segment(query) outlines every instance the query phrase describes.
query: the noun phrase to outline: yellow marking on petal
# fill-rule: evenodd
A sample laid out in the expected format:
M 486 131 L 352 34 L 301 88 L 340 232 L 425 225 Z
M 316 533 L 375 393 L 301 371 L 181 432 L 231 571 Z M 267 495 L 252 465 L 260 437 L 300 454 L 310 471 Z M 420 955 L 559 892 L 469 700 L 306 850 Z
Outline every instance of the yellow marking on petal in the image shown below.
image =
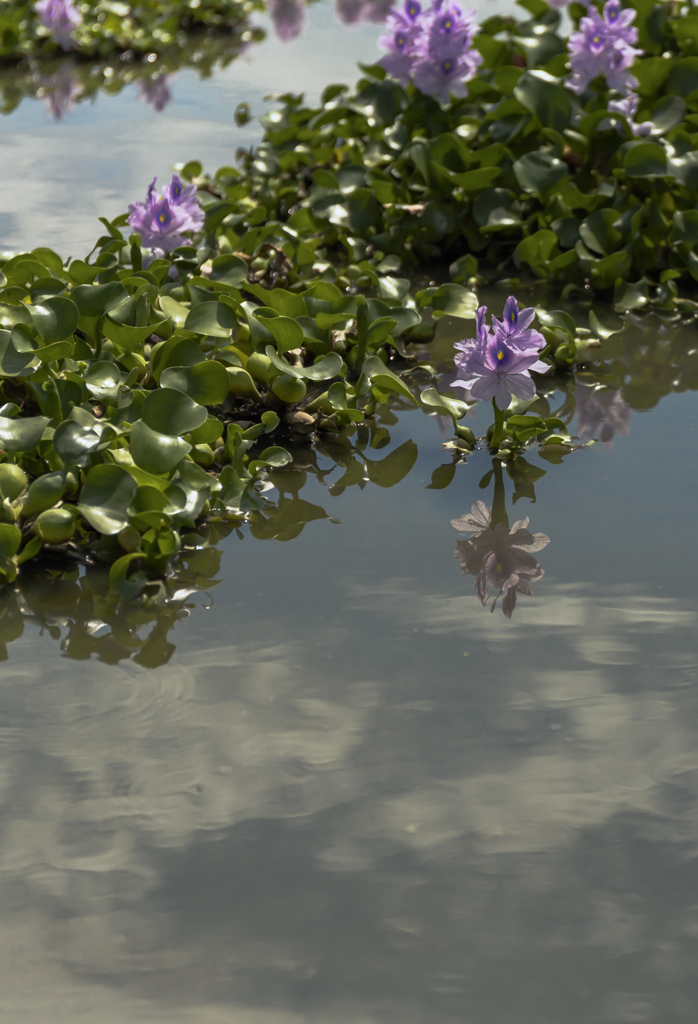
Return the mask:
M 503 564 L 499 561 L 496 567 L 496 572 L 500 574 L 503 570 Z
M 158 216 L 158 220 L 162 223 L 166 223 L 165 222 L 167 218 L 165 212 L 163 212 Z
M 502 360 L 504 357 L 504 352 L 501 350 L 499 350 L 497 354 L 497 356 L 498 360 Z

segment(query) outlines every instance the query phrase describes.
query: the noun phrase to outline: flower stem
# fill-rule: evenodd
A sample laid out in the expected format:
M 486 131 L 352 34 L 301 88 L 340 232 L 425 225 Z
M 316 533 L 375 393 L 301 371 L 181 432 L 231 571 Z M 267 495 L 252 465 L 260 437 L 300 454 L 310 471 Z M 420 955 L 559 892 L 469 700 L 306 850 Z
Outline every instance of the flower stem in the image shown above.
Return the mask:
M 492 527 L 499 523 L 508 530 L 509 524 L 506 508 L 506 497 L 503 476 L 503 468 L 501 460 L 493 458 L 494 488 L 492 503 L 491 522 Z
M 505 433 L 505 428 L 506 410 L 500 410 L 493 398 L 492 402 L 494 413 L 494 428 L 489 443 L 489 447 L 494 450 L 499 450 Z

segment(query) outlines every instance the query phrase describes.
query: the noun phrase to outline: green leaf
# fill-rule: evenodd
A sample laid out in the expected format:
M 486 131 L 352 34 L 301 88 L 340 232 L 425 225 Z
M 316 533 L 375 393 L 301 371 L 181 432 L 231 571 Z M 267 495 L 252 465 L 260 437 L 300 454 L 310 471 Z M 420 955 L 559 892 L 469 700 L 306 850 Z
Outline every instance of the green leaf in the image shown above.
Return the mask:
M 264 319 L 264 325 L 272 334 L 276 342 L 279 353 L 281 353 L 295 349 L 302 345 L 304 335 L 303 330 L 296 320 L 281 315 Z
M 85 378 L 85 384 L 90 393 L 101 401 L 116 403 L 124 376 L 115 363 L 104 360 L 92 363 Z
M 95 318 L 115 308 L 122 302 L 128 298 L 128 293 L 122 284 L 117 281 L 113 281 L 103 284 L 84 284 L 73 289 L 71 296 L 81 316 Z
M 334 203 L 327 208 L 326 215 L 330 222 L 346 228 L 351 232 L 360 236 L 365 236 L 369 228 L 379 225 L 381 220 L 381 207 L 372 192 L 365 188 L 357 188 L 340 202 Z
M 80 512 L 90 525 L 98 532 L 105 535 L 116 535 L 129 523 L 128 509 L 137 486 L 132 476 L 122 467 L 112 464 L 101 464 L 90 469 L 86 476 L 78 506 Z
M 174 324 L 177 328 L 183 328 L 186 321 L 190 313 L 189 308 L 168 295 L 159 295 L 159 302 L 162 311 Z
M 664 177 L 667 173 L 667 158 L 665 150 L 659 143 L 651 142 L 633 142 L 624 144 L 623 166 L 630 177 Z
M 53 439 L 53 444 L 57 453 L 66 467 L 74 465 L 83 466 L 87 464 L 89 455 L 107 448 L 117 436 L 117 430 L 108 424 L 103 424 L 95 418 L 93 426 L 77 422 L 73 419 L 69 419 L 60 424 L 56 429 Z
M 524 192 L 528 192 L 542 198 L 562 183 L 568 176 L 568 166 L 561 160 L 546 151 L 534 151 L 525 155 L 514 162 L 513 169 L 519 183 Z
M 329 379 L 337 375 L 342 368 L 343 362 L 338 353 L 329 353 L 323 356 L 310 366 L 301 366 L 291 365 L 276 352 L 272 346 L 267 346 L 266 353 L 273 365 L 283 373 L 300 378 L 318 381 Z
M 430 305 L 435 314 L 448 315 L 466 319 L 473 319 L 478 306 L 477 294 L 472 290 L 455 283 L 447 283 L 438 287 L 426 300 L 426 304 Z
M 201 405 L 209 406 L 221 404 L 229 392 L 229 377 L 224 366 L 215 360 L 205 360 L 191 366 L 169 367 L 163 371 L 160 377 L 160 385 L 164 388 L 171 388 L 182 392 Z
M 15 332 L 22 328 L 27 329 L 23 324 L 16 324 L 11 332 L 0 329 L 0 377 L 25 377 L 31 375 L 40 362 L 34 353 L 34 349 L 29 347 L 22 351 L 18 351 L 14 343 Z
M 26 304 L 33 323 L 41 339 L 45 344 L 63 340 L 72 336 L 78 324 L 79 314 L 76 304 L 69 298 L 60 296 L 52 298 L 47 298 L 40 304 L 34 305 Z
M 66 486 L 66 473 L 62 471 L 57 471 L 44 474 L 33 481 L 30 486 L 26 497 L 22 505 L 21 514 L 23 518 L 28 518 L 54 506 L 62 499 Z
M 302 296 L 281 288 L 266 289 L 257 284 L 246 283 L 244 287 L 245 292 L 249 292 L 259 300 L 259 305 L 273 310 L 281 316 L 289 317 L 293 319 L 306 315 L 308 310 Z
M 246 281 L 248 268 L 246 263 L 241 258 L 231 254 L 224 254 L 214 258 L 212 262 L 212 267 L 210 277 L 211 281 L 220 284 L 224 284 L 233 287 L 238 287 Z
M 34 524 L 34 528 L 44 543 L 57 544 L 66 543 L 74 534 L 76 522 L 75 512 L 65 508 L 59 509 L 48 509 L 39 514 Z
M 468 410 L 468 405 L 464 402 L 439 394 L 435 387 L 430 387 L 423 390 L 420 394 L 420 403 L 429 409 L 433 409 L 440 413 L 448 415 L 453 419 L 454 423 L 465 415 Z
M 237 325 L 237 319 L 232 309 L 225 304 L 218 301 L 207 301 L 194 306 L 187 316 L 184 326 L 185 330 L 207 336 L 229 339 L 231 335 L 231 329 Z
M 21 530 L 16 526 L 8 524 L 0 524 L 0 554 L 5 558 L 10 559 L 14 557 L 19 550 L 21 544 L 22 536 Z
M 16 420 L 0 416 L 0 445 L 8 454 L 15 454 L 33 451 L 37 446 L 42 437 L 45 427 L 49 422 L 49 418 L 44 416 L 28 417 Z
M 558 241 L 556 233 L 547 229 L 541 229 L 519 243 L 513 253 L 514 262 L 519 266 L 524 263 L 528 264 L 533 272 L 541 276 L 545 276 L 547 263 L 554 253 Z
M 21 467 L 11 463 L 0 464 L 0 498 L 13 501 L 20 495 L 27 485 L 28 479 Z
M 141 411 L 141 420 L 153 430 L 169 436 L 180 436 L 195 430 L 207 421 L 206 409 L 182 391 L 165 386 L 149 393 L 145 399 Z
M 141 327 L 134 327 L 123 324 L 106 315 L 104 319 L 103 330 L 106 337 L 120 348 L 130 353 L 142 345 L 150 335 L 154 333 L 169 321 L 161 320 L 154 324 Z
M 381 389 L 396 393 L 410 401 L 413 405 L 418 406 L 417 401 L 407 387 L 399 377 L 385 366 L 377 356 L 370 356 L 364 362 L 362 369 L 362 377 L 366 378 L 371 385 L 375 385 Z
M 191 451 L 191 445 L 179 437 L 165 434 L 153 429 L 142 420 L 138 420 L 131 426 L 131 454 L 136 465 L 149 473 L 156 474 L 168 473 Z
M 536 115 L 544 127 L 548 127 L 558 132 L 563 132 L 570 122 L 572 106 L 570 93 L 563 85 L 561 81 L 541 70 L 531 70 L 522 75 L 513 91 L 516 98 L 527 110 Z

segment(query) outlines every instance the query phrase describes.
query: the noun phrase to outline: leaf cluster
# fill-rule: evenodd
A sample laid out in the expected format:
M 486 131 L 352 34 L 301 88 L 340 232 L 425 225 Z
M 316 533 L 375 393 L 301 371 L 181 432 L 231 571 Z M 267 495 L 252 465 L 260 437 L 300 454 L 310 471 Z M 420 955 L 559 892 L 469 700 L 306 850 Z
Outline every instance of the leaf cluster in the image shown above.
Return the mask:
M 485 21 L 475 40 L 484 60 L 465 97 L 443 107 L 434 99 L 386 78 L 380 65 L 363 67 L 364 76 L 353 91 L 339 84 L 327 87 L 318 106 L 308 106 L 296 95 L 279 96 L 281 106 L 263 118 L 264 136 L 260 146 L 240 154 L 239 169 L 223 168 L 207 183 L 225 206 L 228 224 L 253 204 L 260 228 L 272 221 L 295 232 L 299 262 L 311 262 L 319 249 L 335 267 L 348 262 L 367 274 L 388 264 L 409 272 L 449 262 L 452 281 L 517 279 L 546 281 L 567 296 L 591 290 L 612 299 L 618 309 L 679 306 L 694 293 L 698 272 L 698 54 L 692 30 L 694 14 L 673 14 L 672 4 L 635 1 L 646 55 L 632 66 L 639 81 L 640 108 L 635 121 L 652 121 L 651 134 L 637 138 L 625 116 L 608 110 L 609 94 L 600 80 L 580 99 L 563 86 L 567 71 L 565 42 L 559 33 L 559 14 L 540 0 L 523 0 L 531 18 L 494 17 Z

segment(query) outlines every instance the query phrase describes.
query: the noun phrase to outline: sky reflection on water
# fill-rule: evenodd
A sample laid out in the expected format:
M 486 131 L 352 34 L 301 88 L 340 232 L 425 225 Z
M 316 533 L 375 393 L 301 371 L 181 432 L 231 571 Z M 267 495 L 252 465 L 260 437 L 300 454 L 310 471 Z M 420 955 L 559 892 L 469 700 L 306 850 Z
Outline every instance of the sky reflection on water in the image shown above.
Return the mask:
M 698 805 L 696 548 L 690 541 L 697 480 L 680 472 L 692 449 L 694 397 L 683 394 L 634 419 L 633 433 L 614 446 L 574 451 L 536 481 L 536 504 L 522 497 L 513 508 L 552 538 L 545 550 L 545 578 L 508 619 L 485 611 L 454 569 L 452 520 L 489 493 L 478 485 L 493 463 L 484 451 L 469 457 L 445 489 L 426 488 L 443 455 L 436 423 L 418 412 L 401 415 L 379 460 L 412 441 L 418 461 L 395 487 L 335 488 L 310 472 L 298 494 L 342 523 L 318 519 L 287 543 L 231 536 L 224 544 L 220 583 L 169 628 L 170 659 L 148 670 L 129 660 L 114 665 L 58 657 L 56 640 L 32 627 L 7 650 L 0 727 L 0 887 L 3 1008 L 11 1017 L 42 1021 L 61 1006 L 72 1020 L 156 1020 L 296 1024 L 301 1021 L 495 1021 L 693 1021 L 696 995 Z M 503 476 L 508 503 L 515 485 Z

